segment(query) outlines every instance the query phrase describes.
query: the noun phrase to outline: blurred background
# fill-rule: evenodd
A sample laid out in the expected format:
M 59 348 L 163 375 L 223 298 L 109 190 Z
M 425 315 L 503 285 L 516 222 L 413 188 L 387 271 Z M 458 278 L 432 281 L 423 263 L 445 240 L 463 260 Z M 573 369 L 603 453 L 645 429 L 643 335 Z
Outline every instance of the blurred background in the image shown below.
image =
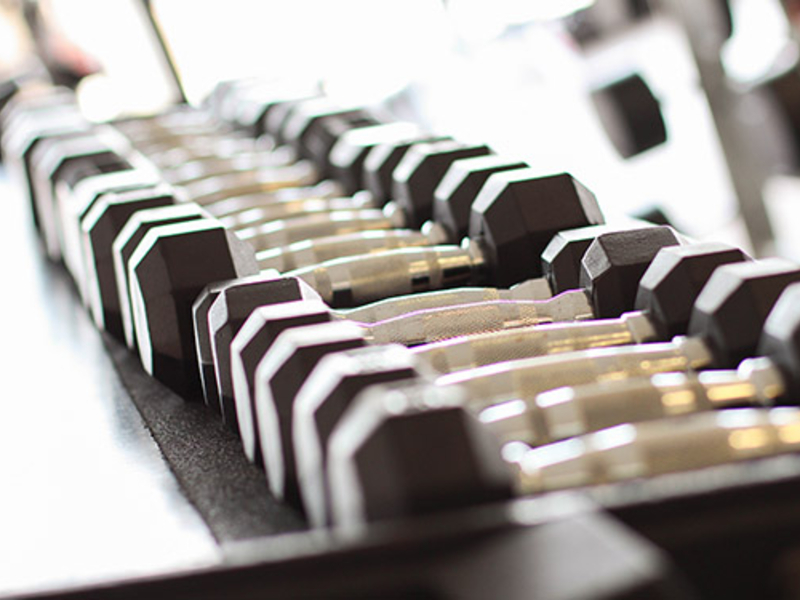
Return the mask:
M 126 115 L 152 113 L 182 100 L 199 105 L 219 81 L 253 77 L 318 83 L 333 98 L 347 104 L 365 104 L 468 141 L 486 142 L 501 154 L 525 160 L 544 173 L 568 170 L 596 193 L 606 213 L 641 213 L 657 206 L 678 229 L 698 238 L 729 241 L 762 256 L 777 254 L 800 260 L 800 160 L 800 77 L 797 40 L 798 2 L 787 0 L 475 0 L 224 0 L 0 0 L 0 80 L 34 68 L 45 68 L 57 82 L 76 88 L 81 106 L 90 118 L 102 121 Z

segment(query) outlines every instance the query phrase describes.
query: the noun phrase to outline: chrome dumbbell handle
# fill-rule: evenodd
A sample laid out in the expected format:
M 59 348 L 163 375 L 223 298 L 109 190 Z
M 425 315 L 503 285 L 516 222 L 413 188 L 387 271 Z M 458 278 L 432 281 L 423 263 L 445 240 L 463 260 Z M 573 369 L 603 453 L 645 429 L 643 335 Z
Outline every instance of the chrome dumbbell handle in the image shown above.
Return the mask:
M 518 486 L 520 493 L 532 493 L 549 490 L 600 484 L 698 469 L 798 451 L 800 447 L 800 410 L 793 408 L 771 409 L 733 409 L 692 415 L 676 419 L 661 419 L 638 424 L 624 424 L 592 434 L 521 452 L 515 461 L 519 471 Z
M 351 307 L 390 297 L 417 293 L 432 290 L 468 285 L 478 279 L 478 274 L 483 268 L 482 260 L 457 246 L 444 245 L 425 248 L 406 248 L 380 254 L 338 259 L 292 271 L 286 274 L 301 278 L 318 291 L 324 302 L 337 307 Z
M 442 376 L 436 380 L 438 385 L 460 385 L 465 387 L 470 398 L 470 408 L 478 410 L 509 400 L 520 399 L 531 403 L 542 392 L 566 386 L 639 377 L 647 377 L 657 373 L 694 370 L 711 364 L 712 356 L 706 345 L 700 339 L 679 337 L 670 342 L 587 350 L 556 355 L 504 362 Z
M 656 338 L 656 332 L 646 318 L 639 314 L 631 314 L 622 320 L 583 320 L 592 318 L 592 310 L 587 297 L 581 290 L 561 294 L 548 301 L 535 303 L 540 306 L 541 323 L 534 326 L 517 326 L 506 330 L 451 339 L 414 350 L 416 354 L 439 373 L 451 373 L 506 361 L 539 356 L 547 356 L 595 348 L 636 344 L 652 341 Z M 557 322 L 560 326 L 554 327 L 547 324 Z M 578 325 L 567 321 L 582 321 Z
M 555 313 L 559 313 L 559 305 L 562 301 L 561 296 L 547 301 L 525 301 L 501 300 L 416 311 L 369 325 L 368 339 L 375 343 L 400 343 L 407 346 L 413 346 L 477 334 L 490 337 L 505 331 L 513 331 L 519 328 L 525 328 L 529 331 L 533 326 L 551 322 Z M 587 319 L 592 314 L 587 311 L 580 316 Z M 430 356 L 422 349 L 422 356 L 426 358 Z
M 290 271 L 340 258 L 368 254 L 401 248 L 421 247 L 442 244 L 444 239 L 418 231 L 406 229 L 383 229 L 371 231 L 361 231 L 349 234 L 304 240 L 282 247 L 265 250 L 258 253 L 257 258 L 261 269 L 273 268 L 281 272 Z
M 517 404 L 496 405 L 482 412 L 480 416 L 503 441 L 518 440 L 533 445 L 540 445 L 597 431 L 623 423 L 635 423 L 654 419 L 674 417 L 717 409 L 751 405 L 768 406 L 785 391 L 784 379 L 768 358 L 745 360 L 738 370 L 660 373 L 648 378 L 636 378 L 566 387 L 542 393 L 532 402 L 510 401 Z
M 551 299 L 550 287 L 544 279 L 532 279 L 506 289 L 486 287 L 464 287 L 397 296 L 358 307 L 339 311 L 344 316 L 355 321 L 364 322 L 376 322 L 386 320 L 402 314 L 443 307 L 501 300 L 521 300 L 538 301 Z

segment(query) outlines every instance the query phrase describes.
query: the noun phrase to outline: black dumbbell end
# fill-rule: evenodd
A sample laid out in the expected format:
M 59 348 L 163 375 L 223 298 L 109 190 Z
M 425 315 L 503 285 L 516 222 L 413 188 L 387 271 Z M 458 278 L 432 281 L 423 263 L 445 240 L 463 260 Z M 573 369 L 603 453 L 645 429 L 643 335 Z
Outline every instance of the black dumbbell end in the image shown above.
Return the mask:
M 371 385 L 383 384 L 420 376 L 415 357 L 405 347 L 390 344 L 365 347 L 331 354 L 321 359 L 302 387 L 295 400 L 293 430 L 292 434 L 298 480 L 306 515 L 313 525 L 321 527 L 330 524 L 329 500 L 325 482 L 328 440 L 345 412 L 359 393 Z
M 202 289 L 211 282 L 241 277 L 257 273 L 258 269 L 252 248 L 214 220 L 197 220 L 152 228 L 145 236 L 131 258 L 131 288 L 134 323 L 142 364 L 149 373 L 186 398 L 197 396 L 201 390 L 195 350 L 192 308 L 195 299 Z
M 633 309 L 639 283 L 643 275 L 656 255 L 662 248 L 681 244 L 677 233 L 669 227 L 661 226 L 606 233 L 601 235 L 589 246 L 582 260 L 580 282 L 590 296 L 596 318 L 614 318 Z
M 647 312 L 659 331 L 661 337 L 666 339 L 686 333 L 693 306 L 697 298 L 717 267 L 728 264 L 751 260 L 742 250 L 723 243 L 705 242 L 664 248 L 659 251 L 642 277 L 636 297 L 635 308 Z
M 243 324 L 232 341 L 230 347 L 231 361 L 231 376 L 234 393 L 233 398 L 236 410 L 236 419 L 245 454 L 253 462 L 260 464 L 263 458 L 259 442 L 254 411 L 255 387 L 255 373 L 261 361 L 280 334 L 287 329 L 307 325 L 330 322 L 332 318 L 329 308 L 322 302 L 305 300 L 257 307 Z
M 459 241 L 468 234 L 469 228 L 471 206 L 484 184 L 493 173 L 528 167 L 526 163 L 494 155 L 487 155 L 455 161 L 450 167 L 434 192 L 433 219 L 447 231 L 450 239 L 454 241 Z
M 469 145 L 455 141 L 444 141 L 414 146 L 405 154 L 394 171 L 392 189 L 393 198 L 405 215 L 409 227 L 417 228 L 432 218 L 435 191 L 447 171 L 454 162 L 458 160 L 491 154 L 491 150 L 486 145 Z
M 344 527 L 359 527 L 368 522 L 436 512 L 462 506 L 508 498 L 511 494 L 509 467 L 502 461 L 500 447 L 485 427 L 463 409 L 464 396 L 460 390 L 416 383 L 373 387 L 360 394 L 330 439 L 328 481 L 331 497 L 331 508 L 335 524 Z
M 276 271 L 268 271 L 257 275 L 232 282 L 221 289 L 217 298 L 210 307 L 206 319 L 216 387 L 224 423 L 234 430 L 238 432 L 231 374 L 231 363 L 230 344 L 246 320 L 256 307 L 305 300 L 319 300 L 318 294 L 303 281 L 292 277 L 281 277 Z
M 541 255 L 552 239 L 559 231 L 604 223 L 604 219 L 594 195 L 568 173 L 541 177 L 534 169 L 519 169 L 494 174 L 488 179 L 472 206 L 470 222 L 470 237 L 476 240 L 482 250 L 492 276 L 491 283 L 499 287 L 508 287 L 519 282 L 542 275 Z
M 288 329 L 277 338 L 257 369 L 254 388 L 259 439 L 270 489 L 277 498 L 296 504 L 300 502 L 292 439 L 294 403 L 297 394 L 307 378 L 322 358 L 329 354 L 362 346 L 366 344 L 363 328 L 350 321 L 338 321 Z
M 766 320 L 758 346 L 758 355 L 768 356 L 779 369 L 783 376 L 786 392 L 782 396 L 794 404 L 800 403 L 800 284 L 791 284 L 782 293 Z
M 698 297 L 691 315 L 688 331 L 690 335 L 704 338 L 714 356 L 715 366 L 723 368 L 733 368 L 742 360 L 755 354 L 764 324 L 778 298 L 786 287 L 800 280 L 800 268 L 792 261 L 776 258 L 725 265 L 717 268 Z
M 542 269 L 542 276 L 546 278 L 551 290 L 554 295 L 570 290 L 578 289 L 580 284 L 581 261 L 586 251 L 591 244 L 599 235 L 617 230 L 608 224 L 583 227 L 561 231 L 552 238 L 541 255 Z

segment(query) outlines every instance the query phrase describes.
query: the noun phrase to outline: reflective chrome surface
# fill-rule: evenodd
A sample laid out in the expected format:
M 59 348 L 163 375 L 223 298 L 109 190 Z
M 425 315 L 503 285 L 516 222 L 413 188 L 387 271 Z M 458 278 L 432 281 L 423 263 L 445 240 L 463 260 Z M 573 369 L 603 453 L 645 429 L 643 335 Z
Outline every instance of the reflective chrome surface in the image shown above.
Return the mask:
M 6 384 L 0 428 L 0 477 L 3 492 L 0 496 L 0 595 L 157 573 L 219 562 L 217 546 L 202 520 L 185 498 L 120 381 L 103 344 L 64 270 L 48 264 L 34 239 L 27 206 L 0 169 L 0 195 L 3 199 L 3 217 L 0 221 L 0 244 L 4 254 L 0 266 L 4 284 L 3 307 L 4 341 L 0 371 Z

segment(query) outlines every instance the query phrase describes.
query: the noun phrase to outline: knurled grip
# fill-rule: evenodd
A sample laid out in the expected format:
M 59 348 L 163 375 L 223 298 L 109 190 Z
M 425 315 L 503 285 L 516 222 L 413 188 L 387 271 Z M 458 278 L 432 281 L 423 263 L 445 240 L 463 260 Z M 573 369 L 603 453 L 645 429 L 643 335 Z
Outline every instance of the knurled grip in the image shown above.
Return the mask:
M 617 346 L 647 342 L 655 338 L 656 333 L 644 315 L 633 313 L 623 320 L 593 320 L 576 323 L 562 322 L 573 320 L 591 319 L 592 315 L 588 297 L 581 291 L 563 293 L 547 301 L 537 303 L 540 313 L 541 323 L 533 326 L 519 326 L 489 333 L 483 333 L 457 338 L 415 349 L 416 355 L 439 373 L 450 373 L 502 362 L 540 356 L 546 356 L 594 348 Z M 548 324 L 560 320 L 557 328 Z
M 537 301 L 546 300 L 551 297 L 549 286 L 543 278 L 527 281 L 507 289 L 484 287 L 464 287 L 397 296 L 378 301 L 358 307 L 339 311 L 342 316 L 355 321 L 371 323 L 393 318 L 400 315 L 421 310 L 501 300 L 524 300 Z
M 498 300 L 494 301 L 417 311 L 371 324 L 368 330 L 368 338 L 375 343 L 399 343 L 410 346 L 430 343 L 473 334 L 497 334 L 506 330 L 532 326 L 549 322 L 551 317 L 548 313 L 548 302 Z
M 711 363 L 711 352 L 700 339 L 679 337 L 670 342 L 587 350 L 506 362 L 441 376 L 436 383 L 440 385 L 458 384 L 465 387 L 470 398 L 469 407 L 474 410 L 480 410 L 491 405 L 518 398 L 530 403 L 542 392 L 566 386 L 636 377 L 646 377 L 658 373 L 698 369 Z

